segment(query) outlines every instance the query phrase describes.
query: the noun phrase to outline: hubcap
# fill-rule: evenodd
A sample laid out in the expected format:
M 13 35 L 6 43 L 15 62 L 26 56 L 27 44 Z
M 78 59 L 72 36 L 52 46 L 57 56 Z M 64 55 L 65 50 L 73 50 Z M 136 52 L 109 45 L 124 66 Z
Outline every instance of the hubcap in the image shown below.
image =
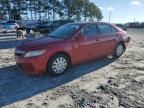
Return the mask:
M 66 59 L 62 57 L 59 57 L 55 59 L 52 65 L 52 68 L 54 72 L 59 74 L 63 72 L 64 72 L 67 67 L 67 63 Z
M 117 56 L 121 56 L 123 52 L 123 46 L 122 45 L 118 45 L 116 49 L 116 54 Z

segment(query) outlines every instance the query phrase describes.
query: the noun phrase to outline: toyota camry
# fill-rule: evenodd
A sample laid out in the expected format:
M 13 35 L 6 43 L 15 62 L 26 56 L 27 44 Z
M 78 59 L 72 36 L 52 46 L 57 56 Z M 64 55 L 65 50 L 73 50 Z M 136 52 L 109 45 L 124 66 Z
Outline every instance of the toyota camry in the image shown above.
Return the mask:
M 126 31 L 124 31 L 116 26 L 108 23 L 100 22 L 92 22 L 88 23 L 69 23 L 65 25 L 64 25 L 47 35 L 37 39 L 25 41 L 18 46 L 17 47 L 15 51 L 15 56 L 17 65 L 21 67 L 26 73 L 31 74 L 41 74 L 47 72 L 56 75 L 62 74 L 63 73 L 72 65 L 78 64 L 92 60 L 102 58 L 106 56 L 111 55 L 116 58 L 120 57 L 126 50 L 127 46 L 130 41 L 130 37 L 128 37 Z

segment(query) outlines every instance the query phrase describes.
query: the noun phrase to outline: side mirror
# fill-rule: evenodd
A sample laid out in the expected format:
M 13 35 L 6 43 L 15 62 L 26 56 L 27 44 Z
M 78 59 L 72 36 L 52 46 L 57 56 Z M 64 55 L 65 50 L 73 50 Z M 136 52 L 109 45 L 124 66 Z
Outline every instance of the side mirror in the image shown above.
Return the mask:
M 75 38 L 77 41 L 82 40 L 86 39 L 84 38 L 86 37 L 82 34 L 81 33 L 77 34 L 77 36 Z

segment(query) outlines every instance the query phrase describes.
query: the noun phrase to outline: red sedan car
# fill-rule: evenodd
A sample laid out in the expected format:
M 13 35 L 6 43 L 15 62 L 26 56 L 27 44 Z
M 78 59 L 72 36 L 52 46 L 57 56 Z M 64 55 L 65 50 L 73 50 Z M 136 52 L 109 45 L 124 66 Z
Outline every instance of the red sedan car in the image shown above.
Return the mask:
M 48 35 L 38 39 L 33 40 L 29 40 L 24 42 L 16 48 L 15 52 L 16 62 L 26 73 L 31 74 L 40 74 L 46 72 L 48 72 L 56 75 L 61 74 L 66 71 L 67 68 L 72 65 L 81 63 L 107 56 L 108 55 L 112 55 L 117 58 L 121 56 L 126 49 L 127 46 L 130 41 L 130 37 L 127 36 L 126 32 L 119 28 L 115 26 L 108 23 L 98 22 L 92 22 L 90 23 L 70 23 L 63 26 L 62 26 L 53 32 Z

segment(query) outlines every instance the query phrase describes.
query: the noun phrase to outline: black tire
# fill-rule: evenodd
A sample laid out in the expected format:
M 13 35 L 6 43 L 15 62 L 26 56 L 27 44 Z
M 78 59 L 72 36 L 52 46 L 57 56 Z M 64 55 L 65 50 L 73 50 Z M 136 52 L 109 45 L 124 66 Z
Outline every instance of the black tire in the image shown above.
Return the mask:
M 51 74 L 52 75 L 58 75 L 62 74 L 67 70 L 70 65 L 70 60 L 68 56 L 64 54 L 57 54 L 50 58 L 49 62 L 48 60 L 47 68 L 47 72 Z M 55 60 L 60 58 L 63 58 L 66 62 L 66 66 L 64 70 L 61 72 L 56 72 L 53 67 L 54 63 L 54 61 L 57 61 Z M 62 63 L 61 62 L 61 64 L 62 64 Z
M 121 43 L 117 44 L 117 45 L 114 52 L 114 57 L 117 58 L 121 57 L 125 50 L 124 48 L 124 44 L 122 43 Z M 120 50 L 122 51 L 117 51 Z

